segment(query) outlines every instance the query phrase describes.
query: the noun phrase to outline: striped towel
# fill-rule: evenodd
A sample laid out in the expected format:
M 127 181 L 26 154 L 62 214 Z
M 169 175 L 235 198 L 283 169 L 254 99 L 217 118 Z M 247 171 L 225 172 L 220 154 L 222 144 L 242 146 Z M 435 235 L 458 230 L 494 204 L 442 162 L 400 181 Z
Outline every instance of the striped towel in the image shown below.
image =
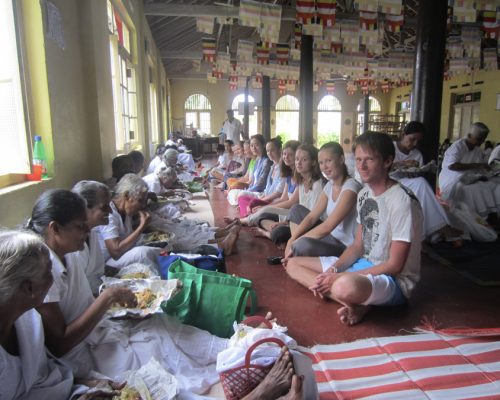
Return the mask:
M 436 331 L 404 336 L 373 338 L 339 345 L 317 345 L 309 349 L 321 399 L 440 399 L 500 399 L 500 329 L 486 330 L 456 330 L 450 331 Z

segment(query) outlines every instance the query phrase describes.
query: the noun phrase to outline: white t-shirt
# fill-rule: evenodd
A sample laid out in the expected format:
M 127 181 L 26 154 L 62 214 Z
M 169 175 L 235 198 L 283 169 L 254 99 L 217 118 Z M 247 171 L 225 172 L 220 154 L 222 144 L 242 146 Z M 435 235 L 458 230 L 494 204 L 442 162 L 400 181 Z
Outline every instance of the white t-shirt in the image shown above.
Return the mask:
M 151 192 L 155 192 L 153 193 L 160 194 L 162 191 L 162 187 L 160 181 L 158 177 L 157 172 L 153 172 L 153 173 L 147 175 L 142 178 L 146 183 L 148 187 L 148 191 Z
M 465 139 L 460 139 L 452 144 L 445 152 L 441 172 L 439 176 L 439 184 L 442 194 L 447 198 L 452 192 L 455 185 L 466 171 L 454 171 L 449 169 L 449 166 L 455 163 L 481 163 L 485 162 L 482 150 L 478 147 L 475 147 L 471 150 L 467 147 Z
M 305 207 L 310 210 L 313 209 L 323 189 L 323 180 L 319 179 L 313 183 L 311 190 L 310 189 L 307 193 L 303 184 L 300 184 L 298 188 L 299 192 L 299 204 Z M 324 219 L 327 214 L 323 213 L 320 219 Z
M 346 216 L 335 228 L 330 234 L 347 246 L 351 245 L 353 243 L 357 226 L 357 220 L 356 222 L 357 212 L 354 206 L 351 211 Z M 336 202 L 332 197 L 333 185 L 331 181 L 328 181 L 323 190 L 328 199 L 326 214 L 329 216 L 334 210 L 337 204 L 341 198 L 344 192 L 349 191 L 353 192 L 356 194 L 362 189 L 362 185 L 352 178 L 348 178 L 344 183 Z
M 227 118 L 223 125 L 222 132 L 226 133 L 225 134 L 225 139 L 228 140 L 232 140 L 234 144 L 235 144 L 239 143 L 240 139 L 240 134 L 242 125 L 240 121 L 238 119 L 234 118 L 231 123 Z
M 408 154 L 406 154 L 400 151 L 397 145 L 397 142 L 393 142 L 395 149 L 395 157 L 394 162 L 401 162 L 405 161 L 414 160 L 418 161 L 418 165 L 421 166 L 423 165 L 423 157 L 421 152 L 417 149 L 416 148 L 411 150 Z
M 151 161 L 147 169 L 146 174 L 146 175 L 150 174 L 154 172 L 156 167 L 161 163 L 162 163 L 162 160 L 160 156 L 155 156 Z
M 395 278 L 398 282 L 405 296 L 410 297 L 411 292 L 420 278 L 420 255 L 423 219 L 420 204 L 411 191 L 397 183 L 378 196 L 375 196 L 367 184 L 359 193 L 357 201 L 358 222 L 362 227 L 362 236 L 364 252 L 363 256 L 375 265 L 388 261 L 392 241 L 403 241 L 411 244 L 409 253 L 403 269 Z

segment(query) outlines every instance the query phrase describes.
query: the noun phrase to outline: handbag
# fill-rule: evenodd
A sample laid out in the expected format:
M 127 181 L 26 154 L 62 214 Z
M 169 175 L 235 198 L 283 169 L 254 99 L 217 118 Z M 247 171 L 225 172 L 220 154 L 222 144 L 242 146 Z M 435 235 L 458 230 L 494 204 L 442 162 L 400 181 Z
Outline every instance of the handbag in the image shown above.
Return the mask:
M 158 264 L 160 268 L 160 275 L 162 279 L 168 279 L 168 272 L 171 264 L 177 260 L 181 260 L 195 267 L 211 271 L 225 272 L 225 262 L 222 250 L 217 249 L 217 255 L 203 255 L 194 257 L 190 257 L 184 252 L 185 256 L 181 256 L 177 254 L 165 255 L 159 255 L 157 258 Z
M 257 297 L 250 280 L 222 273 L 197 268 L 177 258 L 170 266 L 168 270 L 168 279 L 180 279 L 183 283 L 183 290 L 173 298 L 162 304 L 162 308 L 165 313 L 176 317 L 183 323 L 194 326 L 207 331 L 217 336 L 229 338 L 232 334 L 234 321 L 238 322 L 243 321 L 248 298 L 252 299 L 250 315 L 254 315 L 257 308 Z

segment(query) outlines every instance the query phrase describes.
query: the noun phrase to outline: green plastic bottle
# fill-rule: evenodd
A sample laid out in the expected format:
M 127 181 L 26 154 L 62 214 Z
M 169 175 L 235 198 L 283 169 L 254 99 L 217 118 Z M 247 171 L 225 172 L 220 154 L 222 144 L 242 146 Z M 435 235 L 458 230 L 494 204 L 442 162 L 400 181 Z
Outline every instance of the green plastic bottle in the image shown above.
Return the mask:
M 47 177 L 47 161 L 45 153 L 45 150 L 43 145 L 41 136 L 37 135 L 35 136 L 34 136 L 33 159 L 33 164 L 36 165 L 41 165 L 42 167 L 42 177 L 45 178 Z

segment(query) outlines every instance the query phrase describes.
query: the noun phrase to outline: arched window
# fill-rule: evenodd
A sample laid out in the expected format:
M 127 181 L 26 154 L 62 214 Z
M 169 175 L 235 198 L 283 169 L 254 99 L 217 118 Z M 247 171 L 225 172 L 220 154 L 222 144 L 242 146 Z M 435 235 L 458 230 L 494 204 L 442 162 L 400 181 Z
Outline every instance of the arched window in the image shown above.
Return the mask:
M 184 105 L 185 113 L 185 125 L 187 129 L 194 129 L 198 130 L 198 134 L 202 134 L 211 135 L 211 105 L 209 100 L 204 94 L 193 94 L 187 98 Z
M 328 142 L 333 141 L 340 142 L 341 118 L 341 105 L 338 99 L 332 95 L 325 95 L 320 101 L 317 109 L 318 113 L 317 122 L 317 138 L 316 143 L 318 147 Z
M 276 103 L 276 134 L 281 136 L 283 143 L 290 139 L 298 140 L 299 136 L 299 102 L 297 98 L 291 95 L 285 95 L 280 97 Z
M 358 112 L 357 121 L 357 135 L 359 135 L 363 132 L 364 118 L 364 98 L 361 98 L 359 103 L 357 107 L 357 114 Z M 379 101 L 373 96 L 369 96 L 369 115 L 376 114 L 381 114 L 381 106 Z
M 250 104 L 254 103 L 253 110 L 253 115 L 252 113 L 252 109 L 249 109 L 249 137 L 258 133 L 258 123 L 257 108 L 255 105 L 255 101 L 254 96 L 248 95 L 248 100 Z M 243 126 L 244 124 L 244 116 L 243 111 L 240 115 L 239 110 L 239 104 L 244 103 L 245 99 L 244 94 L 240 94 L 234 97 L 231 108 L 234 112 L 234 117 L 240 120 Z

